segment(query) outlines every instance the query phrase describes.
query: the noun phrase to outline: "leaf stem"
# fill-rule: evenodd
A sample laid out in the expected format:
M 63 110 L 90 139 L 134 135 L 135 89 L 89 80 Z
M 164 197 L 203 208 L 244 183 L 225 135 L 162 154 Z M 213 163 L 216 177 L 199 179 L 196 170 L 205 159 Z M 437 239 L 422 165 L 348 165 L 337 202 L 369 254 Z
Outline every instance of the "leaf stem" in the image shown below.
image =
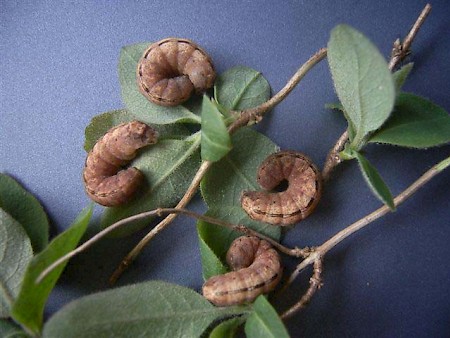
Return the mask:
M 350 225 L 336 234 L 321 245 L 311 249 L 311 254 L 300 263 L 291 275 L 285 285 L 290 285 L 300 273 L 308 266 L 312 264 L 317 264 L 317 261 L 321 261 L 328 252 L 338 244 L 353 234 L 360 230 L 374 221 L 390 212 L 390 208 L 384 204 L 383 206 Z M 396 207 L 417 192 L 418 189 L 426 184 L 435 176 L 441 172 L 446 168 L 450 166 L 450 157 L 448 157 L 431 168 L 427 171 L 418 179 L 394 199 L 394 204 Z M 283 316 L 289 317 L 295 312 L 301 309 L 304 305 L 300 306 L 299 303 L 305 302 L 302 297 L 297 304 L 283 314 Z M 314 294 L 316 290 L 310 291 L 313 286 L 311 284 L 305 296 L 310 293 Z M 297 310 L 291 310 L 295 308 Z
M 232 112 L 233 115 L 240 116 L 227 128 L 230 135 L 240 128 L 249 124 L 253 121 L 260 121 L 265 113 L 270 110 L 283 100 L 295 87 L 311 68 L 326 57 L 326 49 L 322 48 L 300 67 L 297 71 L 282 89 L 270 99 L 257 107 L 239 111 Z M 114 284 L 121 275 L 140 253 L 151 240 L 155 236 L 167 226 L 176 218 L 176 214 L 171 214 L 159 223 L 130 251 L 110 277 L 109 284 Z M 202 179 L 213 163 L 209 161 L 204 161 L 199 169 L 185 194 L 175 208 L 184 208 L 194 196 L 199 186 Z
M 393 71 L 397 64 L 403 60 L 410 52 L 410 48 L 415 37 L 431 10 L 431 5 L 427 4 L 424 8 L 406 37 L 402 44 L 398 38 L 394 43 L 390 61 L 388 66 L 389 70 Z M 339 156 L 339 151 L 336 152 L 335 149 L 340 149 L 341 151 L 348 139 L 348 134 L 346 130 L 339 138 L 329 153 L 325 162 L 322 174 L 325 180 L 329 179 L 334 168 L 344 160 Z

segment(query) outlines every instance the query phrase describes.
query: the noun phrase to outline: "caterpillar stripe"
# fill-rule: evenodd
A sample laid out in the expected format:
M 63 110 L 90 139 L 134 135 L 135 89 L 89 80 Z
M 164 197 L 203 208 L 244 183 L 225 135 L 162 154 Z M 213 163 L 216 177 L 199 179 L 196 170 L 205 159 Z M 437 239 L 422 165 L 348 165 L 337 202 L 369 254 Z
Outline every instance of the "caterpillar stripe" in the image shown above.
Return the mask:
M 100 139 L 97 142 L 89 153 L 86 160 L 83 176 L 86 192 L 91 199 L 100 204 L 106 206 L 115 206 L 127 203 L 141 184 L 144 178 L 142 173 L 137 169 L 132 167 L 125 169 L 121 169 L 127 164 L 136 156 L 137 150 L 147 145 L 157 142 L 157 132 L 146 124 L 138 121 L 121 124 L 111 129 Z
M 147 48 L 138 64 L 137 71 L 137 82 L 140 92 L 148 99 L 152 102 L 164 106 L 175 106 L 189 99 L 193 91 L 200 93 L 204 92 L 214 84 L 215 77 L 215 73 L 212 62 L 208 54 L 193 42 L 187 39 L 171 38 L 167 38 L 152 44 Z
M 252 219 L 275 225 L 289 225 L 297 223 L 310 215 L 315 208 L 321 196 L 322 182 L 320 171 L 307 156 L 301 153 L 292 151 L 280 151 L 269 156 L 261 165 L 258 171 L 257 181 L 265 191 L 244 191 L 241 197 L 241 206 Z M 287 182 L 288 186 L 286 190 L 279 192 L 269 192 L 277 188 L 283 181 Z
M 227 263 L 234 271 L 221 275 L 212 277 L 205 282 L 203 286 L 203 296 L 217 306 L 226 306 L 253 302 L 259 295 L 267 293 L 273 290 L 281 279 L 282 273 L 282 268 L 279 255 L 275 249 L 266 241 L 252 236 L 242 236 L 233 241 L 227 253 Z

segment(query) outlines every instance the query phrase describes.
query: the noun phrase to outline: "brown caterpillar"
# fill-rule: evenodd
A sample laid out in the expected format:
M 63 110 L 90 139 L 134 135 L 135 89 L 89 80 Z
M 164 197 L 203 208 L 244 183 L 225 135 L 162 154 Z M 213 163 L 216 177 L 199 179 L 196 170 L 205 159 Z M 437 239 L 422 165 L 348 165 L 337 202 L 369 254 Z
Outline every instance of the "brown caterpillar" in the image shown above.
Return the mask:
M 137 150 L 147 145 L 157 142 L 157 132 L 146 124 L 138 121 L 133 121 L 128 123 L 124 123 L 112 128 L 101 138 L 97 142 L 89 153 L 86 160 L 83 176 L 86 191 L 90 198 L 101 205 L 108 206 L 116 206 L 127 202 L 135 192 L 142 182 L 143 178 L 143 174 L 137 169 L 132 167 L 127 169 L 122 170 L 123 167 L 136 156 Z
M 258 169 L 258 175 L 257 180 L 261 187 L 267 191 L 243 191 L 241 198 L 241 206 L 252 219 L 275 225 L 290 225 L 296 223 L 310 215 L 315 208 L 321 196 L 322 184 L 321 173 L 309 158 L 304 154 L 292 151 L 281 151 L 268 156 Z M 267 192 L 280 186 L 283 182 L 287 182 L 288 186 L 285 191 L 277 192 Z
M 193 42 L 187 39 L 171 38 L 167 38 L 154 43 L 149 46 L 144 53 L 138 64 L 137 71 L 137 82 L 140 92 L 148 99 L 152 102 L 164 106 L 175 106 L 189 99 L 194 89 L 196 93 L 201 93 L 213 86 L 216 75 L 209 55 Z
M 282 273 L 282 268 L 279 255 L 275 249 L 266 241 L 253 236 L 242 236 L 233 241 L 227 253 L 226 259 L 228 264 L 234 271 L 221 275 L 212 277 L 205 282 L 203 286 L 203 294 L 209 301 L 218 306 L 226 306 L 251 302 L 261 294 L 267 293 L 273 290 L 281 279 Z

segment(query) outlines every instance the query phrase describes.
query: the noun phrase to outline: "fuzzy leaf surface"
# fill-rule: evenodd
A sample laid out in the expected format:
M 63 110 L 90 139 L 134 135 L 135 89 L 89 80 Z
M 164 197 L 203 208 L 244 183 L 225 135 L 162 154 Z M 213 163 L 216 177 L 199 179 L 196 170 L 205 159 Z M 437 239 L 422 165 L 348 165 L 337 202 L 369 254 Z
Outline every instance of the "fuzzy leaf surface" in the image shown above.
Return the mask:
M 395 210 L 395 207 L 392 195 L 389 189 L 386 184 L 377 170 L 363 155 L 358 152 L 353 152 L 359 164 L 361 171 L 366 182 L 371 189 L 375 196 L 388 206 L 391 210 Z
M 228 110 L 241 110 L 257 106 L 267 101 L 270 97 L 270 86 L 268 82 L 260 72 L 245 66 L 236 66 L 222 73 L 216 80 L 214 89 L 215 91 L 215 100 Z
M 420 148 L 426 148 L 445 144 L 450 142 L 450 115 L 442 108 L 428 100 L 419 96 L 407 93 L 401 93 L 397 99 L 394 111 L 388 121 L 376 132 L 371 137 L 369 142 L 390 144 L 407 147 Z
M 33 252 L 30 240 L 22 226 L 10 215 L 4 210 L 0 208 L 0 318 L 5 318 L 11 315 L 11 308 L 18 294 L 27 266 L 33 257 Z
M 40 253 L 34 257 L 28 266 L 18 297 L 12 309 L 12 317 L 16 321 L 36 334 L 40 332 L 43 322 L 43 314 L 45 305 L 48 298 L 55 285 L 66 265 L 62 264 L 54 270 L 38 284 L 34 283 L 40 274 L 52 263 L 75 248 L 87 228 L 90 219 L 92 214 L 92 206 L 83 210 L 69 228 L 52 240 L 46 248 Z
M 171 207 L 177 204 L 184 194 L 193 178 L 200 164 L 199 148 L 200 144 L 200 132 L 185 140 L 163 140 L 151 146 L 144 148 L 134 160 L 129 164 L 139 170 L 145 175 L 146 183 L 132 201 L 122 206 L 111 208 L 105 208 L 101 222 L 102 227 L 106 227 L 121 219 L 146 211 L 154 209 L 158 207 Z M 115 232 L 116 235 L 127 235 L 140 229 L 147 224 L 149 220 L 134 222 Z
M 43 338 L 77 337 L 91 338 L 116 337 L 200 337 L 207 327 L 214 321 L 233 313 L 237 313 L 236 308 L 219 308 L 214 306 L 199 294 L 190 289 L 183 287 L 159 281 L 153 281 L 122 287 L 98 293 L 81 298 L 67 305 L 54 315 L 44 326 Z
M 332 30 L 330 39 L 328 43 L 328 60 L 336 92 L 346 112 L 346 117 L 356 133 L 352 143 L 353 148 L 360 149 L 364 144 L 369 133 L 379 128 L 389 116 L 394 105 L 395 97 L 395 88 L 391 73 L 384 58 L 373 44 L 361 33 L 347 25 L 339 25 Z
M 137 65 L 144 52 L 151 43 L 140 43 L 123 47 L 120 54 L 119 65 L 119 76 L 121 87 L 123 101 L 130 112 L 139 120 L 145 123 L 161 124 L 180 123 L 200 123 L 200 117 L 181 105 L 173 107 L 165 107 L 154 104 L 148 100 L 139 92 L 136 80 L 136 75 Z
M 110 129 L 120 124 L 132 121 L 137 118 L 126 110 L 116 110 L 100 114 L 92 118 L 85 130 L 85 139 L 84 148 L 87 152 L 91 150 L 97 141 Z M 171 139 L 183 139 L 190 134 L 186 127 L 180 124 L 160 125 L 151 124 L 149 125 L 159 133 L 158 140 Z
M 263 295 L 262 295 L 257 298 L 253 304 L 253 311 L 248 318 L 245 327 L 245 333 L 248 338 L 255 338 L 266 337 L 279 338 L 290 337 L 283 323 L 275 310 Z
M 234 147 L 223 159 L 213 165 L 203 179 L 201 185 L 202 195 L 208 207 L 207 215 L 235 224 L 242 224 L 278 240 L 280 236 L 280 228 L 252 220 L 247 215 L 241 207 L 240 202 L 241 193 L 245 190 L 256 190 L 261 189 L 256 181 L 257 170 L 262 161 L 270 154 L 278 150 L 277 146 L 265 136 L 249 128 L 242 128 L 231 137 Z M 202 250 L 203 275 L 205 279 L 219 273 L 225 268 L 225 256 L 229 246 L 234 239 L 242 234 L 226 228 L 200 221 L 197 226 L 202 245 L 206 245 L 209 250 Z M 210 263 L 221 261 L 223 266 Z M 213 258 L 203 255 L 215 254 Z
M 203 98 L 202 109 L 201 136 L 201 154 L 202 160 L 216 162 L 225 156 L 232 148 L 230 136 L 228 132 L 221 113 L 219 111 L 216 105 L 205 95 Z
M 16 181 L 8 175 L 0 173 L 0 207 L 20 223 L 30 239 L 34 252 L 39 252 L 47 245 L 49 233 L 49 224 L 47 216 L 42 206 L 34 196 L 28 192 Z

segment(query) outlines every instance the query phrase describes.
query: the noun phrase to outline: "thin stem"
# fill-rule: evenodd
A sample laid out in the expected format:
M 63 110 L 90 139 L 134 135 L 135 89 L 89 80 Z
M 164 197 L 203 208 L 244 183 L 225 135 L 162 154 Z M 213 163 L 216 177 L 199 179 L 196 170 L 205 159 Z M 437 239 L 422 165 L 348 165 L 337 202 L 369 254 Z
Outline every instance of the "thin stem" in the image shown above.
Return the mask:
M 230 133 L 232 133 L 239 128 L 255 122 L 259 122 L 262 118 L 263 114 L 272 109 L 278 104 L 285 99 L 285 98 L 314 66 L 326 57 L 327 53 L 327 48 L 322 48 L 311 57 L 310 57 L 308 61 L 303 64 L 279 92 L 264 103 L 256 107 L 244 110 L 240 112 L 234 112 L 234 114 L 240 116 L 228 129 Z
M 286 319 L 290 317 L 300 310 L 307 306 L 318 289 L 320 289 L 323 284 L 321 275 L 323 270 L 323 261 L 321 257 L 317 257 L 314 261 L 313 268 L 313 274 L 310 279 L 310 283 L 309 287 L 305 293 L 298 302 L 286 311 L 280 316 L 282 319 Z
M 411 29 L 402 44 L 398 38 L 394 43 L 394 45 L 390 61 L 388 67 L 392 72 L 395 67 L 400 62 L 409 54 L 412 43 L 420 28 L 424 22 L 427 16 L 431 10 L 431 5 L 427 4 L 424 8 Z M 339 138 L 327 157 L 322 174 L 325 180 L 329 179 L 332 172 L 336 166 L 340 164 L 343 160 L 339 157 L 339 151 L 335 153 L 334 150 L 344 146 L 348 139 L 348 134 L 346 130 Z
M 322 48 L 315 54 L 304 64 L 300 68 L 280 91 L 270 99 L 264 103 L 254 108 L 247 109 L 239 112 L 232 113 L 240 117 L 228 127 L 228 132 L 231 134 L 240 128 L 247 125 L 252 121 L 258 121 L 262 119 L 263 114 L 270 110 L 283 100 L 294 88 L 313 66 L 322 60 L 326 55 L 326 49 Z M 110 284 L 114 284 L 122 274 L 150 241 L 176 218 L 176 214 L 171 214 L 159 223 L 130 251 L 110 277 Z M 175 208 L 184 208 L 194 196 L 202 179 L 208 170 L 212 163 L 208 161 L 204 161 L 195 176 L 190 186 L 183 197 Z
M 242 233 L 245 235 L 255 236 L 267 241 L 275 247 L 282 253 L 296 257 L 306 257 L 309 253 L 308 249 L 290 248 L 284 246 L 269 237 L 266 236 L 241 224 L 234 224 L 211 217 L 196 213 L 186 209 L 180 208 L 160 208 L 135 215 L 121 220 L 113 224 L 109 227 L 103 230 L 75 249 L 57 260 L 46 268 L 36 279 L 36 283 L 40 283 L 47 275 L 57 267 L 87 249 L 113 231 L 130 223 L 131 222 L 155 216 L 182 214 L 205 222 L 222 226 Z
M 299 264 L 290 277 L 287 282 L 287 285 L 291 284 L 300 272 L 320 258 L 324 257 L 326 253 L 349 236 L 360 230 L 374 221 L 390 212 L 390 208 L 384 204 L 382 207 L 345 228 L 332 237 L 321 245 L 315 248 L 311 254 Z M 435 165 L 426 172 L 418 179 L 394 199 L 395 206 L 398 206 L 415 193 L 416 193 L 419 188 L 423 186 L 435 176 L 441 172 L 446 168 L 450 166 L 450 157 L 449 157 Z
M 326 160 L 324 167 L 322 171 L 322 177 L 324 181 L 327 181 L 330 177 L 331 173 L 335 167 L 343 161 L 339 155 L 339 153 L 343 150 L 345 145 L 348 140 L 348 131 L 345 131 L 340 137 L 337 141 L 336 143 L 329 153 Z
M 403 42 L 401 44 L 400 40 L 396 40 L 393 47 L 391 59 L 389 63 L 389 69 L 392 71 L 397 65 L 400 62 L 410 53 L 410 47 L 414 39 L 425 20 L 432 8 L 430 4 L 427 4 L 424 8 Z

